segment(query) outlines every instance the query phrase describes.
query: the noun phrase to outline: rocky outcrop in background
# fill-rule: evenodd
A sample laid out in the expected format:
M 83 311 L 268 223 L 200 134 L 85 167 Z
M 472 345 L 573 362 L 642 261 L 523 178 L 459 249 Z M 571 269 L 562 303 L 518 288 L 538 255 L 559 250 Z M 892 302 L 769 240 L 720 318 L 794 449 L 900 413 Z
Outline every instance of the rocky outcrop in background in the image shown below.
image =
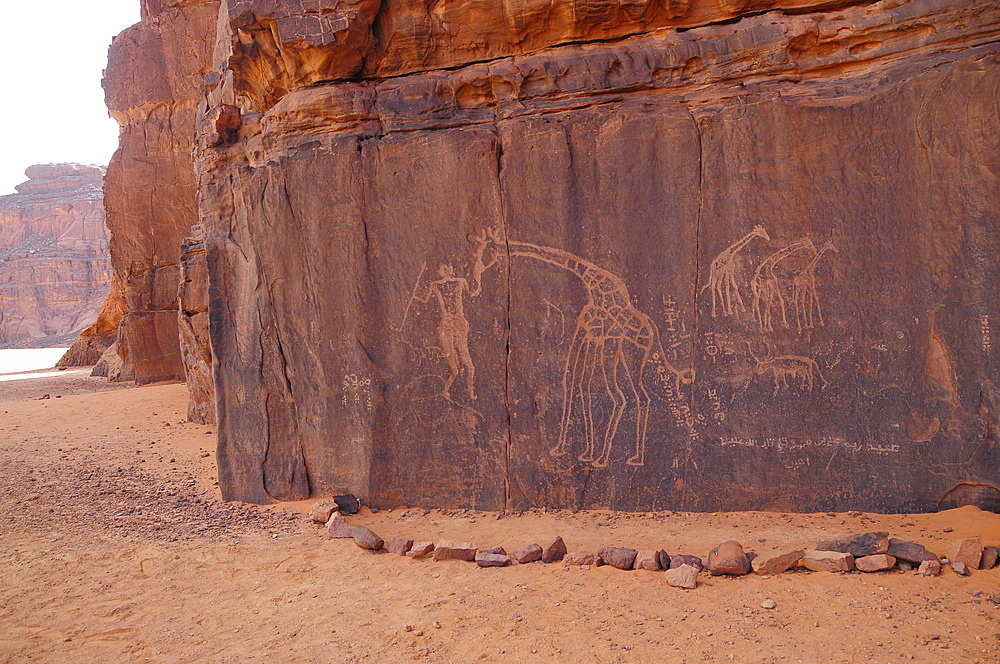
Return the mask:
M 103 167 L 75 164 L 32 165 L 25 173 L 29 180 L 16 187 L 17 193 L 0 197 L 0 348 L 67 346 L 82 329 L 95 320 L 107 293 L 110 277 L 108 238 L 102 201 Z
M 498 508 L 537 505 L 639 509 L 923 510 L 967 502 L 996 504 L 1000 495 L 997 374 L 999 187 L 1000 8 L 970 0 L 726 2 L 715 0 L 501 1 L 428 6 L 413 0 L 294 3 L 275 0 L 147 4 L 143 22 L 113 47 L 107 87 L 115 115 L 127 130 L 116 178 L 148 182 L 153 198 L 171 196 L 169 213 L 137 196 L 115 204 L 128 260 L 114 257 L 133 327 L 117 342 L 139 376 L 203 374 L 211 358 L 219 429 L 219 479 L 225 497 L 256 501 L 349 491 L 376 505 L 420 504 Z M 137 89 L 127 87 L 146 58 L 164 72 Z M 174 354 L 177 287 L 182 281 L 181 351 Z M 193 322 L 208 311 L 210 344 Z M 194 402 L 214 398 L 199 379 Z M 195 127 L 195 163 L 190 160 L 188 126 Z M 182 245 L 196 221 L 204 229 Z M 146 165 L 166 163 L 165 178 Z

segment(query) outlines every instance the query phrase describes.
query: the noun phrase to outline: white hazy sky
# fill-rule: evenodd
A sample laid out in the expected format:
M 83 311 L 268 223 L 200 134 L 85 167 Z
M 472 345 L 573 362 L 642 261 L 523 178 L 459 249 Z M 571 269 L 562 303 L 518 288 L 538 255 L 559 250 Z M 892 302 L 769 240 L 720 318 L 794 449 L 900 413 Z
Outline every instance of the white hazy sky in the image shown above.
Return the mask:
M 0 99 L 0 195 L 13 193 L 14 186 L 26 180 L 23 173 L 28 166 L 39 163 L 70 162 L 106 165 L 117 146 L 118 126 L 107 114 L 101 81 L 112 37 L 139 20 L 139 0 L 100 0 L 93 2 L 78 0 L 46 0 L 42 2 L 18 2 L 3 0 L 4 35 L 0 42 L 0 61 L 3 65 L 4 93 Z

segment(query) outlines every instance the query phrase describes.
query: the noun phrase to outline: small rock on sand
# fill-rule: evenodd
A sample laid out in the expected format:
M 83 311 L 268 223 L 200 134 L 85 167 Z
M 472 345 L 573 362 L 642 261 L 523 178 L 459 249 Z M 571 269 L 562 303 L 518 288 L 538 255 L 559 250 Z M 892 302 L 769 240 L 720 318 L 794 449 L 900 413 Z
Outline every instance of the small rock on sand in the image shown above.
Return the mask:
M 804 550 L 795 550 L 786 553 L 773 556 L 766 558 L 757 559 L 753 561 L 754 571 L 759 574 L 778 574 L 798 565 L 805 552 Z
M 738 542 L 731 540 L 721 544 L 710 551 L 708 558 L 708 568 L 713 575 L 743 575 L 749 573 L 751 569 L 751 561 Z
M 458 542 L 450 540 L 442 540 L 436 544 L 433 553 L 434 561 L 451 560 L 474 561 L 478 549 L 470 543 Z
M 519 563 L 523 564 L 541 560 L 543 552 L 542 548 L 537 544 L 528 544 L 515 549 L 513 553 L 513 558 Z
M 899 560 L 907 561 L 918 565 L 926 560 L 937 560 L 937 556 L 930 552 L 923 546 L 919 544 L 895 538 L 890 538 L 887 553 Z
M 813 571 L 842 572 L 851 571 L 855 569 L 854 558 L 852 554 L 844 552 L 829 551 L 807 550 L 803 556 L 802 561 L 803 566 Z
M 686 589 L 693 589 L 697 587 L 697 579 L 698 571 L 691 565 L 683 564 L 679 566 L 671 569 L 664 572 L 664 577 L 670 586 Z
M 817 543 L 816 550 L 821 551 L 831 551 L 850 554 L 855 557 L 859 557 L 887 553 L 890 545 L 887 532 L 869 532 L 867 533 L 829 540 L 822 540 Z
M 571 566 L 588 566 L 596 564 L 596 557 L 593 553 L 577 552 L 573 552 L 566 555 L 563 560 L 564 565 Z
M 413 545 L 413 539 L 402 537 L 393 537 L 385 544 L 388 551 L 397 555 L 404 556 L 410 551 Z
M 935 577 L 940 575 L 942 570 L 942 565 L 938 560 L 934 559 L 935 560 L 926 560 L 920 563 L 920 565 L 916 573 L 921 576 L 930 577 Z
M 479 552 L 475 556 L 475 562 L 481 567 L 501 567 L 510 565 L 511 561 L 510 557 L 504 554 Z
M 338 512 L 334 512 L 326 525 L 329 536 L 333 538 L 353 538 L 353 527 L 348 524 Z
M 869 573 L 888 570 L 893 568 L 896 564 L 896 560 L 893 556 L 886 554 L 876 554 L 874 555 L 860 557 L 855 559 L 855 564 L 857 569 L 863 572 Z
M 379 550 L 384 546 L 384 541 L 377 535 L 369 529 L 359 525 L 354 527 L 353 532 L 353 538 L 355 542 L 359 547 L 370 550 Z
M 624 570 L 631 570 L 638 553 L 635 549 L 624 547 L 605 546 L 600 548 L 598 552 L 598 557 L 606 564 Z
M 983 549 L 982 556 L 979 567 L 980 570 L 986 570 L 994 568 L 1000 559 L 1000 548 L 993 546 L 985 546 Z
M 338 511 L 337 504 L 332 500 L 320 500 L 315 504 L 310 512 L 310 519 L 315 523 L 319 523 L 324 524 L 328 523 L 333 513 Z
M 657 551 L 639 551 L 634 561 L 633 568 L 637 570 L 660 571 L 661 569 L 658 553 Z
M 947 550 L 947 556 L 953 565 L 957 562 L 963 563 L 970 569 L 978 569 L 982 558 L 983 548 L 980 538 L 976 537 L 954 540 L 949 542 Z
M 544 548 L 541 559 L 543 563 L 551 563 L 559 561 L 563 559 L 567 552 L 567 548 L 563 539 L 561 536 L 558 536 L 553 540 Z
M 344 494 L 342 495 L 334 496 L 333 499 L 341 513 L 349 515 L 358 513 L 360 509 L 360 503 L 354 494 Z
M 669 568 L 673 569 L 685 565 L 693 566 L 699 572 L 704 569 L 704 565 L 702 559 L 694 555 L 680 554 L 671 557 Z
M 425 557 L 431 554 L 434 550 L 435 546 L 433 542 L 427 541 L 422 541 L 420 542 L 415 542 L 406 554 L 408 557 L 419 558 Z

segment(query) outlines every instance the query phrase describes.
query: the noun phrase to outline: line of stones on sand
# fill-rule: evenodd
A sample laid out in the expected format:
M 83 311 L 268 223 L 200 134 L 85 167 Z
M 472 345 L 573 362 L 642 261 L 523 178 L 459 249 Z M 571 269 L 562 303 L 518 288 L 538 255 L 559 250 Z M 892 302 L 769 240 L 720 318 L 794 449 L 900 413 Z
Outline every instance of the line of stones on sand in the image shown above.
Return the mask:
M 318 502 L 309 516 L 316 523 L 324 524 L 330 538 L 351 538 L 359 547 L 373 551 L 385 550 L 400 556 L 474 562 L 481 567 L 502 567 L 517 564 L 562 562 L 563 566 L 585 569 L 605 565 L 624 570 L 664 571 L 667 584 L 686 589 L 696 588 L 698 576 L 704 570 L 714 576 L 742 576 L 752 572 L 764 575 L 780 574 L 796 568 L 812 571 L 873 573 L 893 570 L 908 571 L 920 576 L 939 576 L 944 566 L 950 565 L 956 574 L 967 577 L 972 569 L 987 570 L 1000 564 L 1000 547 L 983 545 L 979 537 L 950 540 L 945 558 L 940 558 L 919 544 L 891 537 L 885 532 L 871 532 L 818 542 L 814 549 L 799 549 L 761 559 L 752 551 L 746 552 L 740 543 L 734 540 L 724 542 L 710 551 L 706 562 L 697 556 L 685 554 L 668 555 L 664 549 L 640 551 L 626 547 L 604 546 L 597 553 L 569 552 L 562 537 L 558 535 L 544 547 L 534 543 L 522 546 L 509 553 L 502 547 L 480 549 L 471 543 L 443 540 L 436 542 L 397 537 L 385 541 L 366 527 L 349 525 L 342 514 L 356 514 L 359 506 L 353 496 L 338 496 L 334 500 Z

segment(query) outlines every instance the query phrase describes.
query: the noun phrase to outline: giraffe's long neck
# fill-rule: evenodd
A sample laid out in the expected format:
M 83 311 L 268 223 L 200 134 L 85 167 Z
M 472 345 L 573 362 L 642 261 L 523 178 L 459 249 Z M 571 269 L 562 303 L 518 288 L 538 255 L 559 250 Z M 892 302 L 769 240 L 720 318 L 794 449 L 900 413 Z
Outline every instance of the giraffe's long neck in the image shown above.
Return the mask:
M 799 251 L 804 250 L 813 245 L 809 240 L 803 240 L 789 245 L 773 254 L 762 262 L 757 271 L 758 275 L 763 270 L 770 270 L 778 263 L 789 256 Z
M 755 238 L 760 237 L 758 233 L 754 232 L 750 232 L 733 245 L 731 249 L 731 254 L 736 254 L 744 248 Z
M 573 273 L 586 283 L 586 277 L 596 273 L 606 273 L 606 271 L 591 262 L 565 251 L 551 247 L 547 247 L 518 241 L 508 241 L 509 255 L 533 258 L 560 267 Z

